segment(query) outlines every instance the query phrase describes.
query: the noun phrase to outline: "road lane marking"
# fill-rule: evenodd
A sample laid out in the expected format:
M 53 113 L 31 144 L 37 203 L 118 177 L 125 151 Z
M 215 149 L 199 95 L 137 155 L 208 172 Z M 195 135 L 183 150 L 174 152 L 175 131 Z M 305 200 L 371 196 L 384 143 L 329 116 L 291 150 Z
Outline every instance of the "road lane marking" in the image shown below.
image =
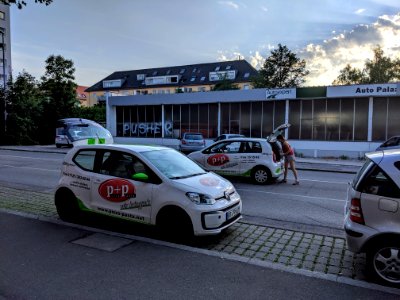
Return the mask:
M 305 198 L 322 200 L 335 201 L 342 202 L 346 202 L 346 200 L 344 199 L 327 198 L 319 197 L 309 196 L 294 194 L 289 194 L 272 192 L 260 191 L 261 190 L 245 189 L 238 188 L 235 190 L 240 191 L 251 192 L 262 193 L 267 194 L 284 196 L 297 197 Z
M 53 161 L 62 162 L 62 159 L 54 159 L 44 158 L 32 157 L 28 157 L 12 155 L 6 155 L 0 154 L 0 157 L 6 157 L 19 158 L 23 158 L 33 160 L 40 160 Z
M 301 181 L 309 181 L 314 182 L 325 183 L 340 184 L 345 184 L 347 185 L 350 180 L 345 182 L 343 181 L 329 181 L 323 180 L 307 179 L 303 179 L 302 177 Z
M 27 169 L 38 170 L 43 171 L 56 172 L 60 173 L 62 171 L 58 170 L 46 169 L 31 167 L 23 166 L 19 166 L 5 165 L 4 164 L 0 165 L 0 166 L 4 167 L 17 168 Z

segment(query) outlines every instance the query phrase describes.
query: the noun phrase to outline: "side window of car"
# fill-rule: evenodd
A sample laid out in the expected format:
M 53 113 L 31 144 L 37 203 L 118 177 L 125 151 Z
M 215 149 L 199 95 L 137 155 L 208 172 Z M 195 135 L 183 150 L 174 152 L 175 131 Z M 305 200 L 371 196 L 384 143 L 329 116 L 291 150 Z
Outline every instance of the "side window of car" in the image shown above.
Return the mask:
M 134 172 L 133 170 L 134 160 L 132 156 L 128 154 L 122 152 L 116 151 L 107 151 L 103 153 L 102 163 L 100 169 L 100 173 L 112 176 L 124 178 L 131 178 Z
M 94 171 L 96 152 L 95 150 L 82 150 L 77 153 L 73 159 L 74 162 L 81 168 L 87 171 Z
M 160 178 L 148 167 L 140 160 L 136 157 L 130 154 L 125 153 L 117 151 L 107 151 L 103 153 L 102 162 L 100 168 L 100 173 L 103 174 L 122 178 L 131 179 L 133 175 L 139 173 L 143 173 L 148 176 L 148 180 L 143 180 L 149 183 L 160 184 L 161 182 Z
M 258 142 L 243 142 L 241 148 L 241 153 L 262 153 L 262 151 L 261 144 Z
M 227 152 L 227 151 L 226 147 L 227 143 L 218 143 L 218 144 L 214 146 L 209 149 L 210 151 L 208 152 L 213 153 L 223 153 Z
M 366 176 L 361 184 L 360 189 L 361 187 L 361 192 L 369 194 L 379 195 L 380 196 L 396 198 L 400 198 L 400 190 L 396 184 L 393 181 L 379 166 L 375 166 Z

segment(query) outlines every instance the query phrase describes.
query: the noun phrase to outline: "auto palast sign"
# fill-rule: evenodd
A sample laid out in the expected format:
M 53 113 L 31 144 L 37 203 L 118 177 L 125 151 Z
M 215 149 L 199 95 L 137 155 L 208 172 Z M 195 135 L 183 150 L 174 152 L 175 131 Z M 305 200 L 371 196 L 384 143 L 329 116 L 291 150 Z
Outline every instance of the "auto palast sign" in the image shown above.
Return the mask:
M 294 88 L 291 88 L 287 89 L 267 89 L 266 92 L 266 99 L 273 100 L 280 99 L 284 100 L 285 99 L 295 99 L 296 97 L 296 89 Z
M 398 84 L 394 83 L 387 83 L 385 84 L 358 85 L 356 85 L 327 87 L 327 97 L 357 97 L 382 96 L 392 96 L 399 95 Z

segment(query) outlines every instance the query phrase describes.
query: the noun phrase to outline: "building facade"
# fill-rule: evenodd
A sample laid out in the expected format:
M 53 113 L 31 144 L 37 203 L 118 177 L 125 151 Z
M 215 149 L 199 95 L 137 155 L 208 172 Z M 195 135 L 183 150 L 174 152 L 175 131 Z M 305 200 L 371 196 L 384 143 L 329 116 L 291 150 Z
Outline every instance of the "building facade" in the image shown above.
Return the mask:
M 251 77 L 257 75 L 257 71 L 245 60 L 238 60 L 234 61 L 229 61 L 179 66 L 115 72 L 89 88 L 85 90 L 89 95 L 88 105 L 91 106 L 101 102 L 105 102 L 105 93 L 110 92 L 117 94 L 126 96 L 147 95 L 152 95 L 199 92 L 207 92 L 213 89 L 215 85 L 225 80 L 236 85 L 240 89 L 251 89 L 250 82 Z
M 0 4 L 0 42 L 1 46 L 0 61 L 1 68 L 0 69 L 0 82 L 1 86 L 5 86 L 5 85 L 10 77 L 11 71 L 11 49 L 10 26 L 10 6 L 8 5 Z
M 176 147 L 182 134 L 187 131 L 204 133 L 210 144 L 214 138 L 223 133 L 239 133 L 251 137 L 266 137 L 279 125 L 285 123 L 292 124 L 285 134 L 295 148 L 298 155 L 321 157 L 332 156 L 363 157 L 364 153 L 374 150 L 381 142 L 394 135 L 400 135 L 400 90 L 398 82 L 385 84 L 338 86 L 307 88 L 279 89 L 259 89 L 220 91 L 204 93 L 139 95 L 133 96 L 113 96 L 107 93 L 107 126 L 118 143 L 155 143 Z

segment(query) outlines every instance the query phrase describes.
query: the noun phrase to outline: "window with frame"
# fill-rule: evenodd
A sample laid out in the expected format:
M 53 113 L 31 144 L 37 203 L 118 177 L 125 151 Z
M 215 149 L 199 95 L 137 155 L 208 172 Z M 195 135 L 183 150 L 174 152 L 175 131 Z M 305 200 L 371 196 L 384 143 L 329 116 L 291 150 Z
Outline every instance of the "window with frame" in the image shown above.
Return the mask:
M 84 170 L 93 172 L 94 171 L 96 152 L 96 150 L 82 150 L 77 153 L 73 159 L 73 160 L 77 165 L 79 167 Z
M 0 18 L 1 20 L 5 20 L 5 13 L 2 11 L 0 11 Z
M 371 194 L 386 197 L 396 198 L 400 198 L 400 190 L 398 186 L 394 182 L 377 164 L 366 176 L 363 180 L 359 188 L 359 190 L 363 193 Z

